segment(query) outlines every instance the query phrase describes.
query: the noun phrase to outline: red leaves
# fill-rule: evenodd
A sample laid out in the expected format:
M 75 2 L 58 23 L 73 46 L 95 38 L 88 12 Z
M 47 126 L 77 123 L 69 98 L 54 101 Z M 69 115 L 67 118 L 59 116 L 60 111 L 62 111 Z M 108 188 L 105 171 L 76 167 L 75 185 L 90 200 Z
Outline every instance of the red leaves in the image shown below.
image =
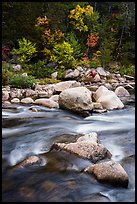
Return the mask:
M 91 33 L 88 38 L 87 40 L 87 44 L 89 47 L 93 47 L 96 46 L 97 42 L 99 38 L 99 36 L 97 35 L 95 35 Z
M 89 72 L 88 75 L 88 76 L 92 76 L 94 78 L 96 75 L 97 74 L 96 71 L 93 70 Z

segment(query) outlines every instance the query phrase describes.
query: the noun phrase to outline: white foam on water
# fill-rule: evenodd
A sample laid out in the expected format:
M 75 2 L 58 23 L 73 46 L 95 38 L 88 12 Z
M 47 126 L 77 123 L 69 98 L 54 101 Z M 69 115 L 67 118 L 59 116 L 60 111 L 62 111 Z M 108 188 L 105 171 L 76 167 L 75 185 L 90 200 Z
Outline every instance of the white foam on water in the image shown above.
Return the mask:
M 111 140 L 111 143 L 110 141 L 106 142 L 103 142 L 103 145 L 109 150 L 112 155 L 111 159 L 117 162 L 121 160 L 125 157 L 124 153 L 121 148 L 121 147 L 116 144 Z
M 9 163 L 12 167 L 13 166 L 22 161 L 28 156 L 32 155 L 36 155 L 44 153 L 46 151 L 43 148 L 43 142 L 41 141 L 42 142 L 38 142 L 30 145 L 29 143 L 29 145 L 24 143 L 25 144 L 19 144 L 21 145 L 17 144 L 17 146 L 10 152 L 9 159 Z

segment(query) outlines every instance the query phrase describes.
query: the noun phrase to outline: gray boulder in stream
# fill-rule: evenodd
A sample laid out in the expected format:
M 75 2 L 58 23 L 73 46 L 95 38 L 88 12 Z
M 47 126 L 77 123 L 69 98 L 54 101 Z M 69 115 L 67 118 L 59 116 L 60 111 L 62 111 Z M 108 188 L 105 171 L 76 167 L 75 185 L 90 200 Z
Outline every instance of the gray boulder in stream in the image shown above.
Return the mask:
M 103 159 L 107 158 L 111 158 L 112 155 L 111 154 L 102 144 L 100 144 L 98 139 L 97 134 L 96 132 L 91 132 L 93 133 L 85 134 L 85 135 L 78 138 L 76 142 L 65 144 L 67 143 L 54 143 L 51 148 L 51 149 L 64 150 L 68 152 L 73 153 L 77 155 L 82 158 L 91 160 L 94 164 L 95 163 L 100 160 Z
M 58 103 L 59 101 L 59 107 L 63 109 L 67 109 L 75 112 L 90 111 L 93 109 L 92 99 L 91 94 L 92 96 L 92 92 L 85 87 L 76 87 L 74 88 L 70 88 L 65 90 L 60 93 Z

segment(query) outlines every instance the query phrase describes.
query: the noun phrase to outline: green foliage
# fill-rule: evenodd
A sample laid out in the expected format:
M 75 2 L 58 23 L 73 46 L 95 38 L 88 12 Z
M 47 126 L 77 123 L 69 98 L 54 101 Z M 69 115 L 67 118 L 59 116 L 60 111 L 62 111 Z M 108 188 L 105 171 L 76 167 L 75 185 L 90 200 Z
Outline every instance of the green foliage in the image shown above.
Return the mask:
M 41 78 L 50 77 L 51 75 L 55 70 L 55 68 L 51 68 L 49 65 L 48 67 L 47 60 L 39 60 L 39 61 L 33 64 L 24 64 L 23 67 L 24 71 L 25 71 L 30 74 L 34 76 L 36 77 L 34 78 Z
M 100 16 L 98 12 L 96 11 L 97 12 L 93 12 L 91 15 L 87 16 L 86 17 L 85 21 L 88 27 L 88 30 L 91 31 L 93 32 L 91 33 L 98 34 L 99 30 L 100 22 L 99 20 Z
M 60 82 L 60 80 L 58 79 L 46 78 L 42 78 L 44 79 L 39 79 L 38 78 L 37 83 L 41 85 L 48 84 L 52 84 Z
M 35 45 L 36 47 L 36 43 L 33 44 L 32 42 L 23 37 L 22 40 L 18 40 L 19 45 L 19 49 L 15 49 L 15 47 L 12 51 L 13 54 L 18 55 L 20 56 L 18 60 L 22 63 L 25 63 L 30 61 L 32 57 L 34 57 L 37 51 Z
M 73 60 L 73 49 L 69 43 L 64 41 L 63 43 L 56 44 L 54 48 L 53 47 L 53 51 L 55 54 L 55 58 L 53 58 L 53 62 L 54 61 L 60 64 L 66 64 Z M 51 60 L 52 62 L 52 57 Z
M 135 60 L 135 40 L 134 42 L 132 41 L 126 41 L 123 45 L 121 49 L 122 49 L 121 52 L 120 60 L 122 65 L 129 65 L 129 67 L 131 63 L 134 64 Z
M 68 34 L 66 38 L 66 39 L 70 44 L 73 49 L 73 55 L 75 59 L 80 59 L 83 55 L 82 49 L 80 44 L 74 32 L 72 32 Z
M 36 83 L 36 79 L 32 76 L 23 76 L 19 74 L 16 74 L 12 76 L 10 80 L 10 85 L 14 86 L 12 87 L 21 88 L 29 88 L 33 87 L 34 83 Z
M 66 67 L 70 65 L 70 63 L 74 60 L 73 53 L 73 49 L 69 43 L 64 41 L 61 43 L 54 44 L 56 45 L 54 46 L 53 50 L 49 50 L 45 48 L 44 51 L 44 52 L 47 58 L 48 55 L 50 61 L 56 63 L 64 68 L 65 65 Z
M 105 39 L 103 43 L 102 41 L 102 46 L 101 44 L 100 50 L 102 54 L 100 58 L 101 62 L 101 65 L 105 68 L 107 68 L 109 64 L 112 60 L 113 59 L 112 52 L 113 54 L 113 49 L 112 48 L 113 44 L 111 43 L 106 39 Z
M 83 62 L 83 65 L 90 63 L 94 67 L 99 64 L 108 69 L 110 62 L 116 61 L 121 63 L 125 70 L 129 70 L 130 65 L 135 63 L 135 2 L 60 2 L 29 2 L 25 4 L 22 2 L 2 2 L 2 45 L 8 45 L 12 50 L 12 47 L 18 48 L 18 43 L 17 39 L 25 38 L 24 42 L 19 49 L 14 49 L 19 57 L 24 69 L 27 69 L 27 73 L 31 74 L 39 78 L 48 77 L 54 72 L 55 68 L 48 67 L 45 62 L 36 62 L 37 59 L 43 59 L 45 54 L 47 60 L 56 63 L 60 67 L 61 71 L 70 67 L 75 67 L 78 62 L 82 63 L 81 58 L 88 48 L 88 56 L 89 60 Z M 99 36 L 98 42 L 96 46 L 87 48 L 87 40 L 90 33 Z M 45 20 L 45 13 L 48 19 L 48 24 L 42 26 L 43 30 L 36 30 L 35 24 L 38 17 Z M 63 41 L 71 44 L 67 51 L 63 50 Z M 101 56 L 97 57 L 93 57 L 98 50 L 101 51 Z M 38 57 L 34 58 L 36 53 L 36 49 L 35 45 L 37 45 Z M 29 40 L 36 43 L 29 45 Z M 32 58 L 34 65 L 30 64 Z M 69 52 L 73 47 L 73 53 Z M 8 75 L 9 69 L 5 76 Z M 67 50 L 67 45 L 64 46 Z
M 8 70 L 3 70 L 2 73 L 2 84 L 3 86 L 8 85 L 9 85 L 10 78 L 13 76 L 13 72 L 12 72 Z
M 99 40 L 98 45 L 99 49 L 101 52 L 100 60 L 101 62 L 101 67 L 102 65 L 105 69 L 106 68 L 108 67 L 110 62 L 114 59 L 114 52 L 116 48 L 118 43 L 116 37 L 115 38 L 116 32 L 113 31 L 113 27 L 112 27 L 110 19 L 104 16 L 101 20 L 101 23 L 99 25 Z
M 11 78 L 14 73 L 13 72 L 13 67 L 10 63 L 2 62 L 2 85 L 8 85 L 9 83 L 10 78 Z
M 3 63 L 2 61 L 2 70 L 14 71 L 13 70 L 13 65 L 4 61 Z
M 121 68 L 120 66 L 119 73 L 122 75 L 126 74 L 125 75 L 135 76 L 135 66 L 131 65 L 123 65 Z

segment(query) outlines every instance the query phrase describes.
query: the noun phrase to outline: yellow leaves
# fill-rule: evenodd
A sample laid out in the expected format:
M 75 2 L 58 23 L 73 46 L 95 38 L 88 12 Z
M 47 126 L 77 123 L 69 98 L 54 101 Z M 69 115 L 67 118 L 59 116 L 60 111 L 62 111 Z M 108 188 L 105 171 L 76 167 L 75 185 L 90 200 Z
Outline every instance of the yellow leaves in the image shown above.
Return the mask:
M 78 20 L 79 17 L 83 15 L 82 14 L 86 13 L 84 14 L 86 15 L 91 15 L 93 12 L 93 7 L 89 5 L 86 6 L 86 8 L 83 8 L 78 5 L 77 5 L 75 9 L 71 10 L 70 13 L 69 18 L 75 18 L 73 19 Z
M 90 16 L 93 12 L 93 7 L 89 5 L 88 5 L 84 8 L 83 8 L 78 5 L 75 7 L 76 8 L 70 11 L 70 15 L 68 17 L 75 20 L 77 22 L 72 22 L 72 23 L 75 27 L 75 28 L 81 32 L 82 31 L 88 31 L 88 29 L 87 25 L 84 24 L 84 17 L 85 19 L 84 13 L 86 16 Z
M 93 7 L 89 5 L 87 5 L 87 7 L 85 9 L 85 14 L 87 15 L 91 15 L 93 12 Z
M 85 9 L 81 8 L 78 4 L 75 9 L 71 10 L 70 13 L 69 18 L 73 18 L 73 19 L 77 20 L 81 17 L 84 12 L 84 10 Z

